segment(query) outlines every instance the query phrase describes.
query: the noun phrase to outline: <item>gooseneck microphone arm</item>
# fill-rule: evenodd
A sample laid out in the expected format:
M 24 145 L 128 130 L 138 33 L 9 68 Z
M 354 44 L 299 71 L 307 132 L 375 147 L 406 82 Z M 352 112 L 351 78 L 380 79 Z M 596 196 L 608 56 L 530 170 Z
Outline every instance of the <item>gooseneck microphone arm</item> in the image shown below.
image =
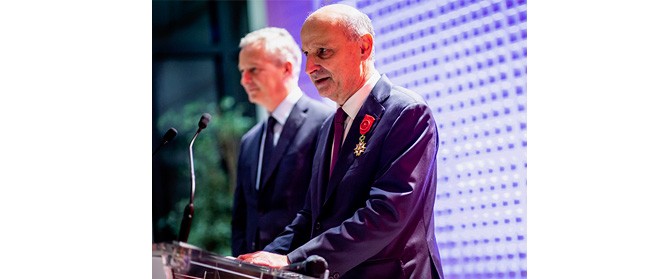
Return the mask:
M 190 232 L 192 220 L 194 213 L 194 206 L 195 180 L 194 164 L 193 153 L 193 145 L 196 138 L 201 131 L 206 128 L 211 117 L 209 113 L 204 113 L 199 121 L 198 126 L 199 127 L 193 137 L 189 146 L 189 154 L 191 173 L 191 188 L 189 204 L 185 207 L 178 240 L 181 242 L 187 242 L 188 237 Z
M 190 165 L 191 179 L 191 183 L 190 204 L 192 204 L 194 200 L 195 186 L 195 175 L 194 168 L 193 149 L 193 145 L 196 138 L 201 130 L 199 128 L 193 137 L 189 146 L 189 157 Z

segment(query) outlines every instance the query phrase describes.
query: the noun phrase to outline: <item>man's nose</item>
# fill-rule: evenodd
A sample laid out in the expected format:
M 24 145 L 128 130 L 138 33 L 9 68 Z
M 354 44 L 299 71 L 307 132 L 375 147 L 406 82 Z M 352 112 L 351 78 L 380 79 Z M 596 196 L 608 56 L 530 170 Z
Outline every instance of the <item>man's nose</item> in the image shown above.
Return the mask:
M 308 56 L 306 61 L 305 72 L 309 75 L 310 75 L 314 72 L 320 68 L 320 67 L 316 62 L 316 58 L 312 56 Z
M 252 78 L 249 72 L 250 71 L 243 71 L 241 74 L 241 84 L 249 84 L 247 83 L 251 82 Z

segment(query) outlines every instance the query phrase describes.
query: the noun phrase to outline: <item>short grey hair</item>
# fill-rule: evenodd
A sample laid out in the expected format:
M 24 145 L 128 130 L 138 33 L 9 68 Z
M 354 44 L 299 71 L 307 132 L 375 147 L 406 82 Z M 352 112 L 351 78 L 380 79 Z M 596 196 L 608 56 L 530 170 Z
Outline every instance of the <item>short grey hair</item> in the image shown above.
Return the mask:
M 270 57 L 272 57 L 274 62 L 282 64 L 286 62 L 291 62 L 293 70 L 293 77 L 296 82 L 298 79 L 301 68 L 302 56 L 300 47 L 286 29 L 274 27 L 267 27 L 253 31 L 244 36 L 240 41 L 239 46 L 242 49 L 248 46 L 261 46 L 268 55 Z

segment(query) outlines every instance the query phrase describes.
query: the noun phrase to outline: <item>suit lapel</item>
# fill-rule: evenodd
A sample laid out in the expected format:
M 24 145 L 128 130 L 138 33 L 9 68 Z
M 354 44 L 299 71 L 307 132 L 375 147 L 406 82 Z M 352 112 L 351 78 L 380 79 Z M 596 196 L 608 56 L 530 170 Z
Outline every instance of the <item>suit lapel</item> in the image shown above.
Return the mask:
M 271 163 L 269 163 L 264 171 L 263 181 L 260 186 L 264 186 L 271 176 L 288 148 L 291 144 L 291 142 L 295 137 L 300 127 L 303 123 L 307 116 L 308 107 L 307 104 L 307 100 L 304 95 L 294 106 L 285 123 L 276 146 L 271 155 Z
M 260 129 L 251 137 L 246 141 L 247 146 L 245 149 L 247 153 L 246 156 L 248 162 L 258 162 L 261 144 L 261 139 L 265 130 L 266 125 L 263 120 L 260 124 Z M 249 172 L 248 177 L 252 178 L 247 187 L 251 193 L 256 192 L 256 188 L 258 169 L 258 164 L 249 164 Z
M 325 201 L 326 191 L 328 184 L 329 163 L 332 150 L 332 136 L 331 132 L 333 124 L 333 117 L 331 114 L 324 122 L 321 127 L 317 147 L 320 148 L 320 161 L 316 162 L 321 167 L 315 172 L 319 174 L 316 177 L 316 185 L 319 185 L 318 192 L 314 189 L 310 188 L 310 191 L 314 191 L 315 195 L 316 200 L 315 205 L 321 205 Z M 314 156 L 315 161 L 318 156 Z
M 327 202 L 338 185 L 343 179 L 348 169 L 354 162 L 356 158 L 354 154 L 354 149 L 358 143 L 360 135 L 359 127 L 366 114 L 373 116 L 375 120 L 371 128 L 365 135 L 365 141 L 368 147 L 371 136 L 378 125 L 385 110 L 381 103 L 388 97 L 392 86 L 391 82 L 383 75 L 376 84 L 360 109 L 352 123 L 349 131 L 340 151 L 339 157 L 332 176 L 329 180 L 324 202 Z

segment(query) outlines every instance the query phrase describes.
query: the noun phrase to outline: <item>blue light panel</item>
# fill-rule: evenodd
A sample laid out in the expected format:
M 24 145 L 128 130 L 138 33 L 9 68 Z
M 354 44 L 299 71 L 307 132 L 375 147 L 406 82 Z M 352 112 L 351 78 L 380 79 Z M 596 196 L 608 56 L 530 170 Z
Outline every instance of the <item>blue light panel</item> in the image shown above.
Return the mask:
M 370 16 L 376 31 L 376 67 L 394 82 L 421 94 L 433 109 L 439 132 L 440 147 L 438 157 L 438 187 L 435 209 L 436 234 L 446 278 L 527 278 L 526 217 L 526 137 L 527 13 L 525 0 L 481 1 L 468 0 L 448 1 L 414 0 L 390 1 L 389 0 L 343 1 L 356 7 Z

